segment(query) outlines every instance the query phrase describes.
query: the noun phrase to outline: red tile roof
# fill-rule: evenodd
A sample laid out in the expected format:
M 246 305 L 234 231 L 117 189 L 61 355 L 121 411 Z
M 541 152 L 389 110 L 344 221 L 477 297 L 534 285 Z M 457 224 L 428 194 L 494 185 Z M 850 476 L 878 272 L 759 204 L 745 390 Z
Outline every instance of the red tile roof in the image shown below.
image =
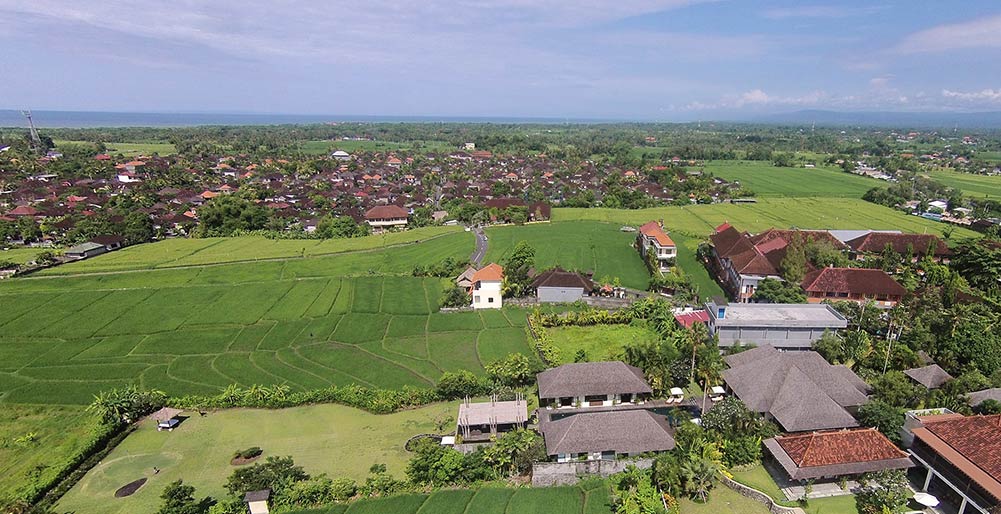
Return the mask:
M 503 278 L 503 267 L 496 263 L 492 263 L 475 272 L 471 280 L 474 283 L 481 281 L 501 281 Z
M 675 244 L 671 238 L 666 234 L 658 222 L 654 221 L 650 221 L 639 228 L 640 232 L 645 236 L 654 238 L 661 247 L 675 246 Z
M 985 416 L 967 416 L 958 418 L 930 421 L 922 418 L 923 426 L 932 434 L 961 455 L 982 471 L 988 474 L 996 483 L 1001 481 L 1001 414 Z M 914 432 L 923 440 L 918 431 Z
M 823 268 L 806 274 L 801 285 L 806 292 L 828 292 L 873 295 L 903 296 L 908 292 L 885 272 L 879 269 L 845 268 Z
M 882 434 L 874 428 L 851 430 L 841 430 L 830 432 L 816 432 L 804 434 L 780 436 L 776 438 L 778 443 L 798 467 L 828 466 L 853 463 L 905 458 L 906 454 L 900 450 Z
M 707 311 L 703 310 L 698 311 L 674 315 L 677 322 L 682 326 L 686 328 L 691 328 L 696 322 L 707 323 L 709 319 L 709 315 Z
M 872 232 L 847 242 L 847 245 L 857 252 L 874 253 L 881 253 L 889 244 L 897 254 L 907 254 L 909 248 L 916 255 L 924 255 L 930 246 L 934 247 L 934 256 L 944 256 L 952 253 L 946 244 L 939 237 L 929 234 L 909 234 Z

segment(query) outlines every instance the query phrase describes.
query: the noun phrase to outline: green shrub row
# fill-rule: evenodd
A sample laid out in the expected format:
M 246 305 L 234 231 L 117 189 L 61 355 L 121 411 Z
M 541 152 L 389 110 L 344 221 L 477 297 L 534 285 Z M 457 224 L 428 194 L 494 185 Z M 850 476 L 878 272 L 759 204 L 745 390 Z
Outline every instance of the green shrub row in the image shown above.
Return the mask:
M 244 407 L 249 408 L 283 408 L 322 403 L 336 403 L 358 408 L 377 414 L 388 414 L 404 408 L 415 407 L 449 399 L 443 397 L 436 389 L 419 389 L 406 386 L 400 390 L 376 389 L 353 385 L 298 392 L 289 392 L 288 386 L 254 386 L 245 389 L 231 386 L 218 395 L 191 395 L 167 399 L 168 404 L 177 408 L 187 409 Z
M 528 316 L 528 327 L 529 335 L 535 342 L 535 348 L 543 362 L 547 365 L 552 366 L 556 366 L 560 364 L 561 353 L 559 348 L 553 343 L 551 338 L 544 328 L 544 324 L 540 319 L 542 314 L 536 311 Z

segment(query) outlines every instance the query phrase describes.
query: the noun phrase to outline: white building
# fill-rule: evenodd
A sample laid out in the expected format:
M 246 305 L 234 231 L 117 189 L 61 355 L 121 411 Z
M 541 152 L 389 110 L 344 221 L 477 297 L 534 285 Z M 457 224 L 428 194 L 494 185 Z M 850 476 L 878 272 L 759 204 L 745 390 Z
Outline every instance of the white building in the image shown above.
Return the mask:
M 408 222 L 408 211 L 396 205 L 383 205 L 374 207 L 368 210 L 365 215 L 365 220 L 372 228 L 374 233 L 378 233 L 388 229 L 401 228 L 405 228 Z
M 652 221 L 641 226 L 639 230 L 638 241 L 642 249 L 644 257 L 651 248 L 657 260 L 660 271 L 665 272 L 669 271 L 676 261 L 677 255 L 677 249 L 676 245 L 673 241 L 664 231 L 660 223 Z
M 477 271 L 473 276 L 471 280 L 470 293 L 472 297 L 472 307 L 475 309 L 485 309 L 489 308 L 500 309 L 502 306 L 502 292 L 503 268 L 494 262 Z

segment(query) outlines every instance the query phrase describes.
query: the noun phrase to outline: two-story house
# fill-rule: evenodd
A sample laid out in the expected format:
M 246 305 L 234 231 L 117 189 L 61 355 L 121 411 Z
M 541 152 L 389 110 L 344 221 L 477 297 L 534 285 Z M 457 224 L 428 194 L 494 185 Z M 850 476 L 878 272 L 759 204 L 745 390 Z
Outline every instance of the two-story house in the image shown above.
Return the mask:
M 662 224 L 656 221 L 651 221 L 639 227 L 639 233 L 637 239 L 637 243 L 645 259 L 648 252 L 652 251 L 657 261 L 660 271 L 665 272 L 669 271 L 676 261 L 677 255 L 677 249 L 676 245 L 663 229 Z
M 475 309 L 484 309 L 488 308 L 499 309 L 502 307 L 502 295 L 503 267 L 495 263 L 491 263 L 475 272 L 470 280 L 471 283 L 469 291 L 472 298 L 472 302 L 471 306 Z
M 382 205 L 371 208 L 365 214 L 366 223 L 372 227 L 373 232 L 378 233 L 390 229 L 407 227 L 408 219 L 408 211 L 396 205 Z

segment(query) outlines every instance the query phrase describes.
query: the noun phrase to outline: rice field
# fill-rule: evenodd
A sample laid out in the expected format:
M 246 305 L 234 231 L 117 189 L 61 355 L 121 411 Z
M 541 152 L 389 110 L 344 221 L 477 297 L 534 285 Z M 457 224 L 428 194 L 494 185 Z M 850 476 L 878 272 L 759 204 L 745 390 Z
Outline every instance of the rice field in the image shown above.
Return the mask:
M 663 219 L 669 231 L 678 231 L 694 237 L 707 237 L 717 225 L 728 222 L 741 230 L 757 232 L 770 228 L 837 229 L 894 229 L 912 233 L 927 233 L 940 235 L 950 225 L 905 214 L 889 208 L 861 200 L 845 198 L 763 198 L 752 204 L 718 204 L 663 207 L 635 210 L 565 208 L 553 209 L 553 221 L 600 221 L 637 226 L 653 219 Z M 956 226 L 952 237 L 956 239 L 978 236 L 975 232 Z
M 741 186 L 750 189 L 756 198 L 776 197 L 860 198 L 865 192 L 874 187 L 879 187 L 886 184 L 870 178 L 846 173 L 839 168 L 819 164 L 814 168 L 792 167 L 777 167 L 767 161 L 708 161 L 704 169 L 716 176 L 727 180 L 740 182 Z
M 400 245 L 411 245 L 444 236 L 452 246 L 465 246 L 467 258 L 473 244 L 473 236 L 463 232 L 461 227 L 425 227 L 412 230 L 375 235 L 358 238 L 321 240 L 275 240 L 257 236 L 223 238 L 173 239 L 133 246 L 97 257 L 44 270 L 40 275 L 61 275 L 87 273 L 200 266 L 242 262 L 257 262 L 275 259 L 293 259 L 378 250 Z M 425 257 L 434 260 L 436 247 L 430 245 L 431 253 Z M 362 255 L 373 261 L 384 256 Z
M 1001 176 L 978 175 L 945 169 L 930 171 L 927 175 L 931 178 L 947 186 L 961 190 L 965 196 L 980 199 L 991 199 L 996 201 L 1001 198 Z
M 0 292 L 0 392 L 0 400 L 6 403 L 87 405 L 97 392 L 134 383 L 176 395 L 217 393 L 230 384 L 286 384 L 296 391 L 351 384 L 386 388 L 431 387 L 444 371 L 468 370 L 483 374 L 484 365 L 513 353 L 533 354 L 524 329 L 526 312 L 515 309 L 489 312 L 438 313 L 439 296 L 445 283 L 441 279 L 388 276 L 280 278 L 266 274 L 250 282 L 245 275 L 235 274 L 236 281 L 216 283 L 194 274 L 187 283 L 168 279 L 162 286 L 155 279 L 161 274 L 190 274 L 195 269 L 10 281 Z

